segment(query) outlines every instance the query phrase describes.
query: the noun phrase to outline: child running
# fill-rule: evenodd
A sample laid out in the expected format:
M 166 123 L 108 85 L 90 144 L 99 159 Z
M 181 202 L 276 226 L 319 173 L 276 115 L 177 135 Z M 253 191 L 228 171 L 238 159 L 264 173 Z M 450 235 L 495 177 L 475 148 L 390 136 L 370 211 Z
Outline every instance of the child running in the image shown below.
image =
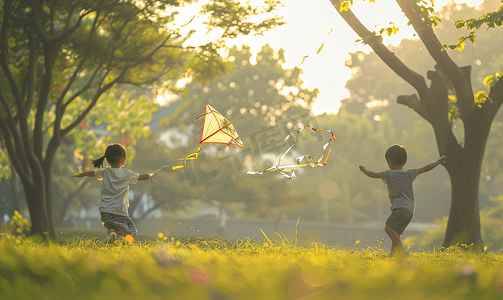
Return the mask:
M 72 177 L 80 178 L 85 177 L 95 177 L 99 180 L 102 180 L 101 199 L 99 207 L 102 222 L 108 230 L 107 236 L 102 243 L 113 243 L 118 235 L 125 238 L 127 235 L 136 236 L 137 232 L 136 226 L 128 215 L 129 201 L 129 184 L 135 184 L 140 180 L 147 180 L 154 176 L 155 172 L 141 174 L 124 168 L 126 163 L 127 155 L 126 149 L 122 144 L 117 143 L 107 146 L 104 156 L 92 162 L 95 168 L 100 168 L 99 170 L 83 172 Z M 110 168 L 103 168 L 105 158 L 111 166 Z
M 407 152 L 404 146 L 398 145 L 393 145 L 387 149 L 385 156 L 389 169 L 376 173 L 372 171 L 366 170 L 365 166 L 359 165 L 360 170 L 366 175 L 372 178 L 381 178 L 386 185 L 387 183 L 391 205 L 391 214 L 385 223 L 385 231 L 391 239 L 392 243 L 390 254 L 392 256 L 396 253 L 406 253 L 404 252 L 400 237 L 407 226 L 410 222 L 413 216 L 414 208 L 413 182 L 418 175 L 433 169 L 445 160 L 447 156 L 443 156 L 435 162 L 418 169 L 417 168 L 402 170 L 407 160 Z

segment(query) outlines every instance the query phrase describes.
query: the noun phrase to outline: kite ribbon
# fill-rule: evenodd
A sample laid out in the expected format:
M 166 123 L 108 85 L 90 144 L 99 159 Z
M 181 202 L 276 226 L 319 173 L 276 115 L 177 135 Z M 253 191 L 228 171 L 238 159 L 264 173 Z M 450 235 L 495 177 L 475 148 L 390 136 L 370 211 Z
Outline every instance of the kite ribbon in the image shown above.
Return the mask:
M 174 170 L 178 169 L 183 168 L 185 167 L 185 162 L 188 160 L 196 160 L 198 157 L 200 150 L 201 152 L 201 147 L 199 144 L 198 147 L 197 151 L 188 155 L 184 158 L 178 158 L 175 160 L 183 160 L 184 162 L 184 164 L 182 165 L 173 166 L 171 169 Z
M 307 167 L 305 166 L 317 167 L 317 166 L 321 167 L 325 166 L 329 159 L 331 152 L 330 143 L 332 140 L 336 141 L 335 135 L 330 130 L 320 129 L 314 128 L 308 125 L 305 125 L 297 131 L 293 133 L 288 134 L 285 139 L 285 143 L 291 137 L 295 138 L 295 143 L 290 146 L 278 159 L 278 163 L 272 166 L 261 172 L 257 171 L 248 171 L 247 174 L 254 175 L 260 175 L 269 172 L 277 171 L 289 179 L 292 179 L 296 177 L 295 173 L 292 168 L 297 167 Z M 305 129 L 306 127 L 314 131 L 325 131 L 330 133 L 331 137 L 328 141 L 323 147 L 324 151 L 322 156 L 316 161 L 314 159 L 311 155 L 305 155 L 295 158 L 297 164 L 281 165 L 281 160 L 286 156 L 296 143 L 296 135 Z M 299 163 L 306 159 L 307 163 L 301 164 Z
M 326 165 L 331 155 L 331 151 L 330 144 L 332 140 L 335 141 L 337 140 L 333 132 L 329 130 L 314 128 L 309 125 L 305 125 L 297 131 L 288 135 L 285 139 L 286 142 L 291 136 L 296 140 L 296 135 L 305 129 L 306 127 L 316 132 L 319 131 L 324 131 L 330 133 L 331 137 L 323 147 L 324 152 L 322 156 L 316 162 L 313 157 L 309 155 L 304 155 L 297 158 L 296 159 L 298 165 L 303 159 L 306 159 L 308 163 L 306 163 L 312 167 L 316 167 L 317 166 L 322 167 Z M 323 161 L 323 156 L 325 158 Z

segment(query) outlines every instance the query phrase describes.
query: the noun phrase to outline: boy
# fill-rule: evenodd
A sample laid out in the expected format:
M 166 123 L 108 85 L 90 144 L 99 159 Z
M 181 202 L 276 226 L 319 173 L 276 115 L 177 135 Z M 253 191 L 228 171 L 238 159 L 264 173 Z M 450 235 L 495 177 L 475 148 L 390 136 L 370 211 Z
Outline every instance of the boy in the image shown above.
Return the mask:
M 367 170 L 364 165 L 359 165 L 360 170 L 366 175 L 372 178 L 381 178 L 386 185 L 387 183 L 391 205 L 391 214 L 385 223 L 385 231 L 391 239 L 392 243 L 390 254 L 391 257 L 396 251 L 404 252 L 400 237 L 412 218 L 414 210 L 414 198 L 412 184 L 417 175 L 431 170 L 443 162 L 447 158 L 444 155 L 435 162 L 418 169 L 417 168 L 405 170 L 402 169 L 407 161 L 407 152 L 404 146 L 397 145 L 393 145 L 385 152 L 385 158 L 390 169 L 377 173 Z

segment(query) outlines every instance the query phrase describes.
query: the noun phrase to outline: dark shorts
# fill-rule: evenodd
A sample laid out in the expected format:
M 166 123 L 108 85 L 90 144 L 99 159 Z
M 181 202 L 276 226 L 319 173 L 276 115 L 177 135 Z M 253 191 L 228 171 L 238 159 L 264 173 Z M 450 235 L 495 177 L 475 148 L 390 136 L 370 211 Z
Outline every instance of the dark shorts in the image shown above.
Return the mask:
M 135 225 L 130 217 L 126 216 L 120 215 L 104 212 L 100 212 L 102 222 L 104 226 L 108 229 L 114 229 L 116 232 L 121 233 L 128 235 L 132 235 L 133 237 L 137 235 L 137 230 Z
M 405 229 L 408 225 L 412 219 L 414 213 L 410 210 L 405 208 L 395 208 L 391 213 L 390 217 L 386 220 L 385 224 L 388 225 L 394 229 L 400 234 L 402 234 Z

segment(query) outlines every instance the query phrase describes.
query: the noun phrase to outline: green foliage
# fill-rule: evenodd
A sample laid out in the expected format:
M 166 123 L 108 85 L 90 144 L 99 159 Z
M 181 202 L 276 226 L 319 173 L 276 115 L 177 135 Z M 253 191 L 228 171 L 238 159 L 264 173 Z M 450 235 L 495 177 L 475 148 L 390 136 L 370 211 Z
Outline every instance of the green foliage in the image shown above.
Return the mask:
M 430 5 L 427 1 L 423 0 L 413 0 L 412 3 L 413 1 L 420 11 L 420 16 L 423 21 L 427 22 L 427 23 L 430 27 L 434 27 L 438 26 L 441 21 L 439 17 L 435 15 L 434 5 L 434 1 L 433 0 L 429 1 L 431 2 L 431 7 Z
M 378 43 L 382 43 L 383 39 L 382 34 L 385 33 L 389 36 L 391 36 L 391 34 L 396 34 L 399 30 L 399 28 L 395 26 L 394 22 L 390 22 L 389 24 L 393 26 L 385 28 L 383 28 L 379 29 L 379 34 L 374 30 L 372 33 L 372 35 L 366 36 L 361 39 L 358 39 L 354 41 L 356 42 L 360 42 L 363 44 L 370 44 L 374 42 Z
M 342 12 L 343 11 L 348 11 L 353 4 L 353 0 L 344 0 L 340 2 L 340 6 L 339 10 Z
M 31 223 L 21 215 L 18 211 L 14 211 L 14 213 L 12 217 L 12 219 L 9 224 L 10 225 L 10 229 L 14 237 L 15 241 L 19 244 L 26 236 L 29 232 L 31 227 Z
M 473 43 L 474 43 L 477 37 L 475 33 L 476 30 L 485 25 L 487 26 L 487 29 L 494 29 L 494 28 L 502 25 L 503 19 L 503 5 L 501 5 L 497 11 L 494 11 L 484 14 L 478 18 L 472 18 L 464 20 L 456 20 L 454 23 L 456 29 L 460 29 L 464 27 L 469 31 L 469 34 L 465 36 L 460 36 L 457 44 L 451 44 L 442 46 L 442 50 L 448 49 L 453 50 L 457 49 L 461 52 L 464 48 L 466 40 L 468 40 Z
M 0 180 L 1 182 L 2 178 L 7 179 L 11 176 L 10 168 L 9 167 L 9 162 L 7 154 L 5 150 L 0 147 Z
M 156 242 L 142 243 L 125 243 L 120 240 L 112 245 L 99 244 L 95 239 L 77 239 L 72 243 L 65 245 L 52 244 L 42 245 L 27 241 L 17 244 L 6 235 L 0 239 L 0 293 L 10 299 L 136 299 L 140 298 L 161 299 L 290 299 L 297 297 L 308 299 L 334 299 L 334 295 L 346 299 L 393 299 L 402 297 L 406 292 L 409 299 L 498 299 L 501 295 L 502 254 L 474 254 L 459 247 L 453 247 L 441 252 L 431 252 L 413 253 L 405 259 L 390 258 L 380 248 L 354 249 L 343 249 L 316 243 L 300 247 L 292 245 L 287 241 L 268 239 L 258 241 L 247 238 L 233 242 L 222 240 L 202 240 L 188 241 L 159 238 Z
M 459 110 L 457 104 L 457 99 L 455 95 L 449 95 L 448 109 L 449 109 L 448 115 L 451 122 L 451 124 L 453 120 L 459 120 L 460 118 Z
M 480 108 L 482 108 L 482 104 L 486 102 L 489 98 L 488 93 L 485 91 L 479 91 L 475 96 L 474 105 L 475 107 L 475 105 Z M 489 91 L 493 85 L 497 83 L 500 77 L 501 77 L 501 73 L 496 73 L 496 75 L 490 75 L 486 77 L 483 81 L 483 84 L 489 87 Z
M 389 24 L 393 26 L 386 28 L 384 28 L 380 29 L 379 33 L 382 35 L 385 31 L 388 36 L 391 36 L 391 34 L 396 34 L 399 30 L 399 28 L 395 26 L 394 22 L 390 22 Z
M 268 30 L 286 23 L 280 20 L 283 18 L 273 15 L 261 22 L 250 21 L 250 19 L 255 18 L 260 15 L 267 15 L 272 13 L 277 7 L 281 5 L 281 1 L 275 0 L 270 0 L 264 1 L 264 4 L 259 6 L 253 6 L 248 2 L 244 3 L 233 0 L 215 0 L 203 6 L 202 12 L 207 14 L 211 17 L 205 23 L 211 28 L 225 28 L 221 38 L 234 38 L 240 35 L 261 35 Z
M 148 125 L 152 118 L 153 113 L 158 110 L 158 105 L 148 98 L 142 95 L 134 99 L 124 91 L 120 91 L 113 93 L 106 94 L 103 98 L 88 115 L 79 128 L 81 130 L 75 130 L 75 135 L 72 140 L 73 140 L 76 152 L 75 156 L 81 160 L 101 157 L 107 145 L 115 141 L 119 141 L 127 147 L 128 151 L 128 162 L 131 162 L 135 156 L 134 146 L 142 138 L 149 136 L 150 132 Z M 95 133 L 90 130 L 90 126 L 94 125 L 98 126 L 102 124 L 107 124 L 106 130 L 110 133 L 101 139 L 96 139 Z

